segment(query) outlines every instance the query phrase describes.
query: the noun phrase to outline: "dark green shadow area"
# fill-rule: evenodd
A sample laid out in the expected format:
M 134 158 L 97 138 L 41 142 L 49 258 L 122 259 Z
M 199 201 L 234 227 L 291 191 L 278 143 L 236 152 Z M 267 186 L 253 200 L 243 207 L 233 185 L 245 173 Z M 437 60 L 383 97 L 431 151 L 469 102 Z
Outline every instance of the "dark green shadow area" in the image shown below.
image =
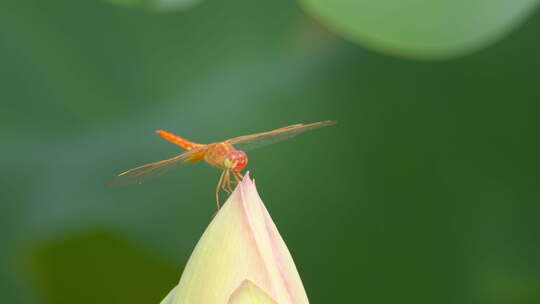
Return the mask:
M 38 290 L 46 298 L 48 303 L 81 303 L 159 303 L 179 277 L 180 271 L 177 266 L 165 262 L 142 250 L 125 239 L 106 231 L 91 231 L 49 241 L 38 245 L 29 251 L 27 269 L 34 280 Z

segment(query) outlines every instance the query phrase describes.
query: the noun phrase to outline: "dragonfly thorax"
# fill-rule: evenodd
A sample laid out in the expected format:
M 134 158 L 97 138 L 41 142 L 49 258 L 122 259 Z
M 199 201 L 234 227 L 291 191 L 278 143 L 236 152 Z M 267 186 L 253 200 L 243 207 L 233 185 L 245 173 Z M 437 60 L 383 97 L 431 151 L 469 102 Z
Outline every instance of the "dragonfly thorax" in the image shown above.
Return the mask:
M 209 145 L 204 155 L 204 160 L 209 164 L 218 168 L 225 170 L 229 170 L 235 172 L 239 172 L 243 170 L 247 163 L 247 157 L 245 152 L 238 150 L 234 149 L 232 145 L 225 143 L 215 143 Z

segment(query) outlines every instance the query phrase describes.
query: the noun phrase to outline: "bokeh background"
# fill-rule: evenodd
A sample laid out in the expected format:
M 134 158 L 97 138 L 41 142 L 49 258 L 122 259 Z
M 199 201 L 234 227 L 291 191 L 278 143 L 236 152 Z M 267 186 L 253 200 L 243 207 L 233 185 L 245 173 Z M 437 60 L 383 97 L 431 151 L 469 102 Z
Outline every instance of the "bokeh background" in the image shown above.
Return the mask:
M 178 10 L 158 9 L 142 1 L 34 1 L 4 0 L 0 5 L 0 303 L 158 303 L 177 282 L 193 248 L 215 211 L 213 192 L 219 171 L 202 164 L 186 166 L 145 184 L 124 188 L 106 188 L 105 183 L 122 170 L 175 155 L 180 150 L 152 133 L 157 129 L 166 129 L 203 143 L 303 122 L 333 119 L 340 123 L 250 153 L 249 172 L 257 180 L 258 190 L 293 255 L 311 303 L 540 303 L 540 85 L 540 18 L 534 0 L 515 10 L 517 15 L 487 22 L 488 17 L 497 15 L 485 1 L 456 1 L 473 19 L 474 37 L 461 36 L 472 32 L 465 26 L 457 32 L 445 32 L 451 39 L 465 37 L 466 46 L 454 41 L 435 49 L 418 44 L 390 44 L 362 38 L 365 32 L 341 31 L 334 12 L 328 20 L 314 1 L 207 1 Z M 370 16 L 362 31 L 380 20 L 387 24 L 373 29 L 402 28 L 405 33 L 412 23 L 428 36 L 402 35 L 420 39 L 436 37 L 439 28 L 421 19 L 394 18 L 363 10 Z M 500 12 L 512 12 L 511 1 L 497 1 Z M 422 14 L 431 16 L 430 7 L 415 6 Z M 497 23 L 496 35 L 481 27 Z M 467 3 L 474 3 L 483 14 L 475 15 Z M 447 19 L 459 23 L 459 10 Z M 347 18 L 356 20 L 351 9 Z

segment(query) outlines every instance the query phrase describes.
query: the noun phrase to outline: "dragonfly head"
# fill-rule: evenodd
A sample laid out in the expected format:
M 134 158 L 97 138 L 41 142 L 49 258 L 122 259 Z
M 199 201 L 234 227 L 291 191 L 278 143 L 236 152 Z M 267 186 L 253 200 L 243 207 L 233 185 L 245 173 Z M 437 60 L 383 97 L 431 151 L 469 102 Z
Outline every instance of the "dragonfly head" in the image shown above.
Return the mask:
M 247 160 L 247 156 L 245 152 L 239 150 L 235 150 L 228 153 L 224 161 L 224 164 L 225 168 L 229 169 L 235 172 L 240 172 L 244 169 L 247 164 L 248 158 Z

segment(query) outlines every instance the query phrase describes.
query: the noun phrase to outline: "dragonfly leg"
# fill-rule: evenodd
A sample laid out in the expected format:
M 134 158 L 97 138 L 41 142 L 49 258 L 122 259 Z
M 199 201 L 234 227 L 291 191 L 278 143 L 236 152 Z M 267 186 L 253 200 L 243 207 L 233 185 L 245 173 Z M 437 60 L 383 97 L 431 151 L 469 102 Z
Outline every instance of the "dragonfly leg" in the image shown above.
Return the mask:
M 225 177 L 226 187 L 229 190 L 227 191 L 230 195 L 233 191 L 233 189 L 231 187 L 231 183 L 230 172 L 228 169 Z
M 225 192 L 230 194 L 231 192 L 229 188 L 228 189 L 229 179 L 229 174 L 228 170 L 224 170 L 223 180 L 221 185 L 221 189 Z
M 234 172 L 234 174 L 235 180 L 237 184 L 240 183 L 243 177 L 241 174 L 242 173 L 236 172 Z
M 220 209 L 219 192 L 222 187 L 223 187 L 223 183 L 225 172 L 224 170 L 221 174 L 217 184 L 216 191 L 216 202 L 218 211 Z
M 233 172 L 234 181 L 232 182 L 238 184 L 239 182 L 239 180 L 236 172 Z

